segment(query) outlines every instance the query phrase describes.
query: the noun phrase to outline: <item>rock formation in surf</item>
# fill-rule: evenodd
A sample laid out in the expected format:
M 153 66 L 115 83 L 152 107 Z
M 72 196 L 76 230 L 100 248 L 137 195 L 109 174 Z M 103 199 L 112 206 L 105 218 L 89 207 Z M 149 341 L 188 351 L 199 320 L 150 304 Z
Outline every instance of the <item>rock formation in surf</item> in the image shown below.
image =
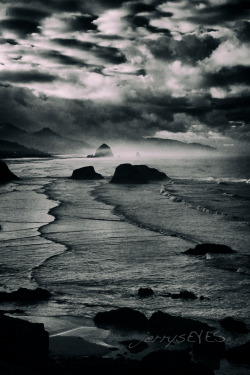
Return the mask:
M 143 298 L 145 297 L 149 297 L 153 295 L 154 293 L 154 292 L 151 288 L 145 287 L 147 288 L 141 288 L 143 287 L 139 288 L 138 292 L 138 296 Z
M 148 320 L 146 316 L 139 311 L 124 307 L 119 309 L 102 312 L 97 313 L 95 317 L 94 316 L 94 321 L 96 325 L 101 327 L 104 326 L 117 326 L 124 329 L 146 330 L 148 326 Z
M 31 289 L 23 288 L 19 288 L 18 290 L 11 292 L 0 292 L 0 302 L 11 302 L 15 301 L 28 302 L 34 302 L 47 300 L 51 297 L 51 293 L 45 289 L 41 288 Z
M 0 183 L 11 182 L 9 181 L 17 180 L 20 178 L 18 177 L 10 171 L 6 163 L 0 160 Z
M 189 249 L 184 252 L 185 254 L 194 255 L 204 255 L 208 253 L 215 254 L 230 254 L 236 252 L 229 247 L 229 246 L 217 244 L 211 244 L 207 243 L 209 244 L 200 244 L 196 245 L 194 249 Z
M 113 177 L 110 182 L 111 183 L 122 184 L 130 183 L 128 184 L 144 184 L 152 180 L 162 180 L 168 178 L 166 174 L 157 170 L 158 169 L 147 167 L 149 166 L 143 165 L 142 165 L 120 164 L 116 169 Z
M 100 174 L 95 172 L 94 167 L 92 166 L 87 166 L 89 167 L 84 167 L 74 170 L 72 175 L 71 178 L 71 179 L 80 180 L 92 180 L 103 179 L 104 177 Z
M 96 151 L 94 155 L 89 155 L 86 157 L 91 158 L 97 158 L 108 157 L 112 157 L 114 156 L 112 151 L 110 147 L 106 144 L 102 144 Z
M 198 298 L 194 293 L 189 291 L 184 290 L 179 293 L 174 293 L 170 294 L 170 297 L 173 299 L 177 299 L 190 300 L 194 300 Z

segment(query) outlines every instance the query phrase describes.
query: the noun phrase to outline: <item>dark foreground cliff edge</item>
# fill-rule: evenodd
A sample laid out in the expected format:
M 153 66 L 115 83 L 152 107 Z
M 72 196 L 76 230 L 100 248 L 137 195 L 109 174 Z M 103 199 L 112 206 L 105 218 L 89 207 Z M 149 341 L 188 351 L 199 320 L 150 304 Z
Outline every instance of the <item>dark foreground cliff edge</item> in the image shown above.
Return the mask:
M 6 163 L 0 160 L 0 183 L 5 183 L 16 180 L 19 180 L 19 177 L 18 177 L 13 173 L 10 171 Z

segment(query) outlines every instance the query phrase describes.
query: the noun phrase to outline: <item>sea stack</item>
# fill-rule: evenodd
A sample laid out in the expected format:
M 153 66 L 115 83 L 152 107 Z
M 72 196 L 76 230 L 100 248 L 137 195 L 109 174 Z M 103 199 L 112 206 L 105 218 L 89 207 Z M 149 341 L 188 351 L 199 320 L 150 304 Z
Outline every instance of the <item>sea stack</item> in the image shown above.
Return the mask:
M 94 155 L 89 155 L 86 157 L 91 158 L 95 158 L 110 157 L 114 157 L 113 153 L 110 147 L 106 144 L 102 144 L 96 151 Z
M 95 172 L 95 170 L 93 166 L 86 166 L 88 167 L 84 167 L 74 170 L 72 176 L 70 177 L 71 179 L 80 180 L 94 180 L 103 179 L 104 177 L 100 174 Z
M 0 183 L 10 182 L 11 181 L 20 179 L 17 176 L 10 171 L 6 163 L 0 160 Z
M 144 184 L 150 181 L 167 179 L 168 177 L 165 173 L 161 172 L 154 168 L 151 168 L 145 165 L 138 165 L 124 164 L 120 164 L 116 169 L 114 175 L 111 180 L 110 183 L 122 184 L 130 183 L 128 184 Z

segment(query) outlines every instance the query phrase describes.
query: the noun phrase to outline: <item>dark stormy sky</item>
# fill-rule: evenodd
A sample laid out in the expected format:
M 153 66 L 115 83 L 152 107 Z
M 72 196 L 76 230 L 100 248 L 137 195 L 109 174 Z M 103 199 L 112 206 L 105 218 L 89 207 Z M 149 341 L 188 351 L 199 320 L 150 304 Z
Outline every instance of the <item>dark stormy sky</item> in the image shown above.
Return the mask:
M 8 121 L 29 131 L 38 130 L 46 126 L 63 134 L 88 138 L 133 140 L 143 136 L 155 136 L 220 146 L 225 149 L 245 147 L 250 140 L 250 21 L 250 0 L 176 0 L 172 1 L 150 0 L 139 1 L 119 0 L 36 0 L 0 0 L 0 122 Z

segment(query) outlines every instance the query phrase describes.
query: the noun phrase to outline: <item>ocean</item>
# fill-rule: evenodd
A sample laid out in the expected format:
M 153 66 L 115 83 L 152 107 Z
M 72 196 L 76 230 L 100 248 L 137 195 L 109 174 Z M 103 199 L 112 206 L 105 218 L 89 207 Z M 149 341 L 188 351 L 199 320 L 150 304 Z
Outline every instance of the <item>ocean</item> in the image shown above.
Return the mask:
M 48 289 L 53 295 L 50 301 L 28 305 L 21 305 L 26 315 L 33 319 L 38 318 L 70 320 L 92 319 L 97 312 L 125 306 L 135 308 L 149 316 L 157 310 L 179 315 L 202 319 L 211 323 L 228 316 L 243 320 L 250 326 L 249 310 L 250 284 L 250 157 L 227 157 L 172 159 L 96 159 L 76 158 L 68 156 L 51 159 L 19 159 L 5 160 L 11 170 L 22 179 L 0 186 L 0 291 L 12 291 L 22 287 L 34 288 L 39 286 Z M 109 184 L 109 180 L 118 165 L 124 162 L 135 164 L 145 164 L 165 172 L 171 179 L 140 185 L 119 185 Z M 198 257 L 185 255 L 184 251 L 200 243 L 214 243 L 227 245 L 237 252 L 227 255 L 209 255 Z M 69 179 L 74 169 L 92 164 L 106 179 L 99 181 L 78 181 Z M 166 293 L 174 293 L 187 290 L 205 298 L 192 301 L 178 300 L 167 297 Z M 139 287 L 147 287 L 154 289 L 152 298 L 140 299 L 137 294 Z M 18 303 L 2 303 L 0 308 L 21 307 Z

